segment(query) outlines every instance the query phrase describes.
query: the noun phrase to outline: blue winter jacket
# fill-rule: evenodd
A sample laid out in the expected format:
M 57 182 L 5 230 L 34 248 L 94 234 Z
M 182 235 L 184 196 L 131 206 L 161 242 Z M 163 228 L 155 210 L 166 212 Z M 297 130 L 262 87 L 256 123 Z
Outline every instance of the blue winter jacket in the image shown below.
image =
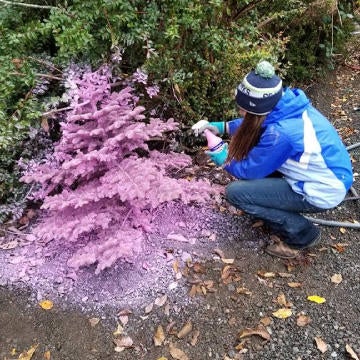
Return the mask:
M 254 179 L 263 178 L 276 171 L 281 173 L 295 192 L 301 194 L 311 204 L 324 209 L 335 207 L 343 200 L 353 181 L 352 167 L 349 155 L 335 129 L 325 117 L 313 107 L 302 90 L 285 88 L 282 97 L 272 111 L 266 117 L 263 124 L 263 131 L 258 144 L 250 151 L 246 158 L 240 161 L 233 160 L 223 168 L 238 179 Z M 243 119 L 236 119 L 228 123 L 230 135 L 234 134 Z

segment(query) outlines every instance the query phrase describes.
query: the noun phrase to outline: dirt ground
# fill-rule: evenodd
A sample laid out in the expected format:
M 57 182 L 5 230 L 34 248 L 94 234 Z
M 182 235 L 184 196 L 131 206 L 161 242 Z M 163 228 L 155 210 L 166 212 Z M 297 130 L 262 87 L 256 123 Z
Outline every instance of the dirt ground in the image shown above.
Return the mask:
M 28 261 L 29 250 L 0 249 L 0 360 L 20 359 L 89 360 L 143 359 L 147 360 L 268 359 L 298 360 L 313 359 L 359 359 L 360 352 L 360 231 L 346 226 L 322 226 L 322 245 L 293 261 L 285 261 L 265 255 L 263 248 L 270 238 L 269 232 L 262 224 L 236 212 L 221 202 L 211 209 L 171 206 L 160 211 L 157 217 L 158 231 L 150 236 L 142 254 L 131 264 L 121 262 L 111 269 L 94 276 L 94 268 L 84 269 L 77 274 L 60 275 L 67 255 L 48 251 L 30 274 L 18 274 L 18 261 Z M 305 89 L 315 105 L 331 119 L 347 146 L 359 142 L 360 134 L 360 103 L 360 41 L 358 36 L 349 46 L 349 54 L 338 59 L 336 69 Z M 349 200 L 318 218 L 342 222 L 360 221 L 360 202 Z M 360 173 L 360 157 L 359 150 L 351 152 L 355 173 Z M 221 182 L 221 174 L 209 167 L 209 172 Z M 360 176 L 356 175 L 355 190 L 360 192 Z M 320 304 L 308 296 L 317 296 Z

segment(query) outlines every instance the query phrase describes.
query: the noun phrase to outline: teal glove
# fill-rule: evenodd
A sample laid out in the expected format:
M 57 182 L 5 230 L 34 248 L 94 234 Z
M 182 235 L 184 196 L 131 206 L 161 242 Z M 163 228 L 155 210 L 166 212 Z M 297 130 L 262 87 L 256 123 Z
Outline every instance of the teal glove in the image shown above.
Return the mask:
M 206 120 L 201 120 L 194 125 L 193 124 L 192 129 L 196 137 L 200 134 L 202 134 L 205 129 L 209 129 L 211 131 L 216 135 L 221 135 L 225 133 L 226 131 L 226 126 L 224 121 L 220 122 L 210 122 Z
M 208 151 L 204 151 L 217 166 L 222 166 L 225 162 L 227 158 L 228 154 L 228 143 L 225 143 L 220 151 L 213 151 L 215 152 Z

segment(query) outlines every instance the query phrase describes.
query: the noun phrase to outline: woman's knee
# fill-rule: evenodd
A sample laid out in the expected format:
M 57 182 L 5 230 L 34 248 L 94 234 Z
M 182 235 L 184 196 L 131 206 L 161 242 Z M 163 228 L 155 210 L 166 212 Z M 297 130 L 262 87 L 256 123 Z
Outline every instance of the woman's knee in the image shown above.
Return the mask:
M 227 185 L 225 189 L 225 196 L 227 201 L 234 205 L 238 205 L 240 201 L 241 203 L 242 193 L 243 186 L 242 185 L 243 181 L 234 181 Z

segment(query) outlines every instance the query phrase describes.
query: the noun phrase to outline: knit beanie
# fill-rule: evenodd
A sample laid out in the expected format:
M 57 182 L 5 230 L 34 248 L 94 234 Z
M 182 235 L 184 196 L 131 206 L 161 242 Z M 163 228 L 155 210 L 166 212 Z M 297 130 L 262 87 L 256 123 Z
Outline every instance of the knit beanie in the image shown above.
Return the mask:
M 239 106 L 247 112 L 259 115 L 264 115 L 268 114 L 281 98 L 282 94 L 282 81 L 275 73 L 274 67 L 268 61 L 260 61 L 254 70 L 247 74 L 237 88 L 236 95 L 236 101 Z

